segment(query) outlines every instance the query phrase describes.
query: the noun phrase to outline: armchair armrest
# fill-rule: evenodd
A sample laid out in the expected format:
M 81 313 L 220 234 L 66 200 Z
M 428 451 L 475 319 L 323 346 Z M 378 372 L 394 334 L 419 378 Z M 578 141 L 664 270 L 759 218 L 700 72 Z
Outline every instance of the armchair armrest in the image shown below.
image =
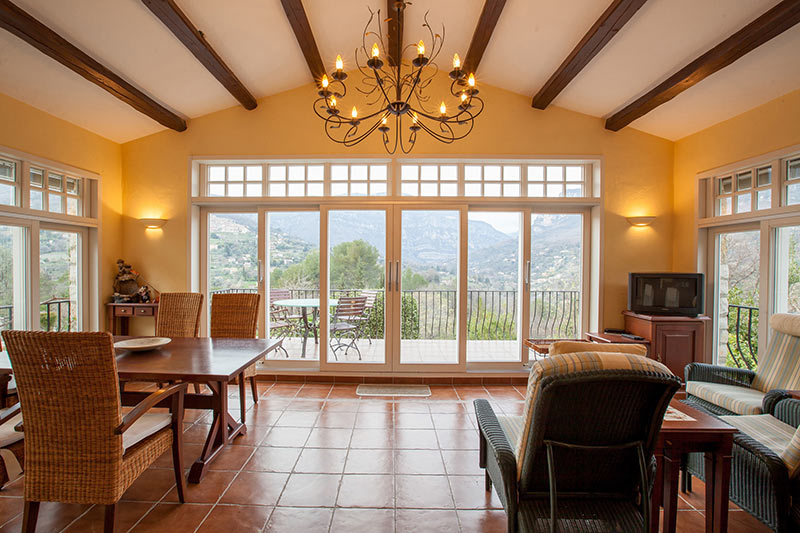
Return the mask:
M 188 386 L 188 383 L 177 383 L 164 388 L 160 389 L 146 397 L 143 401 L 139 403 L 128 413 L 124 416 L 121 423 L 114 431 L 115 434 L 121 435 L 128 429 L 144 414 L 153 407 L 165 399 L 170 397 L 174 397 L 173 404 L 173 408 L 177 407 L 182 413 L 183 407 L 183 396 Z M 182 417 L 181 413 L 175 413 L 176 409 L 173 409 L 173 421 L 176 415 Z
M 787 398 L 776 402 L 772 414 L 781 421 L 794 427 L 800 426 L 800 400 L 791 398 Z
M 755 372 L 747 369 L 741 369 L 701 363 L 690 363 L 685 368 L 685 377 L 686 381 L 698 381 L 723 384 L 750 387 L 755 376 Z
M 0 425 L 1 425 L 7 422 L 18 414 L 20 413 L 20 406 L 19 402 L 17 404 L 5 409 L 0 410 Z
M 792 391 L 777 389 L 773 389 L 766 393 L 762 401 L 762 410 L 764 414 L 769 414 L 773 415 L 777 404 L 783 400 L 792 398 Z M 800 391 L 794 391 L 798 393 L 797 398 L 800 398 Z
M 496 415 L 488 401 L 483 399 L 479 399 L 474 402 L 481 438 L 485 440 L 486 462 L 484 466 L 491 477 L 500 498 L 506 509 L 509 521 L 516 520 L 518 501 L 517 470 L 517 462 L 513 449 L 501 427 Z M 499 474 L 501 479 L 497 480 L 493 474 Z

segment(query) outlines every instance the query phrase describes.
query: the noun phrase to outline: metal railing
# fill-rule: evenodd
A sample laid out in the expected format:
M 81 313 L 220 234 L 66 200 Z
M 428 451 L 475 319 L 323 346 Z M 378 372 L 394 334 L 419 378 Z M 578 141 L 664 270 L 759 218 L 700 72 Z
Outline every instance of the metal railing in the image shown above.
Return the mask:
M 757 351 L 758 321 L 759 311 L 758 307 L 730 304 L 728 308 L 728 330 L 727 349 L 731 360 L 739 368 L 755 369 L 757 365 Z
M 48 331 L 72 331 L 72 318 L 73 303 L 71 300 L 62 298 L 52 298 L 40 303 L 40 324 L 43 330 Z M 0 330 L 9 329 L 13 328 L 14 313 L 12 304 L 0 305 Z

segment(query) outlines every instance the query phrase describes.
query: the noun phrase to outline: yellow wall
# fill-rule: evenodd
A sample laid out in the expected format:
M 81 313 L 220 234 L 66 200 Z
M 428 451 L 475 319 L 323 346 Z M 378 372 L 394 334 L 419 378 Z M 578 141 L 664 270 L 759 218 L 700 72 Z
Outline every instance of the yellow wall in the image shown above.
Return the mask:
M 800 125 L 797 120 L 800 115 L 800 89 L 678 141 L 675 145 L 674 176 L 674 224 L 673 267 L 675 271 L 693 271 L 697 269 L 697 233 L 695 216 L 697 187 L 695 178 L 698 173 L 800 143 Z
M 90 171 L 100 175 L 102 196 L 100 214 L 101 238 L 99 254 L 100 268 L 100 305 L 104 304 L 112 291 L 113 278 L 116 272 L 115 262 L 122 251 L 122 192 L 121 145 L 4 95 L 0 94 L 0 115 L 3 125 L 0 129 L 0 145 L 29 153 L 41 157 Z M 105 329 L 104 308 L 100 307 L 100 328 Z
M 542 112 L 529 107 L 531 98 L 483 85 L 481 94 L 489 104 L 468 138 L 449 146 L 422 138 L 411 155 L 468 155 L 551 156 L 568 155 L 600 156 L 604 157 L 605 233 L 603 248 L 605 326 L 619 326 L 622 322 L 620 312 L 625 309 L 628 271 L 669 269 L 672 263 L 672 182 L 673 142 L 629 128 L 615 134 L 604 129 L 603 120 L 554 107 Z M 339 157 L 371 155 L 384 156 L 379 140 L 373 139 L 349 150 L 328 141 L 311 107 L 315 89 L 310 85 L 259 100 L 256 111 L 232 108 L 191 120 L 187 132 L 164 131 L 122 145 L 124 185 L 123 255 L 159 290 L 185 290 L 190 286 L 187 271 L 187 206 L 190 156 L 290 156 L 327 155 Z M 145 232 L 137 218 L 158 216 L 170 219 L 162 232 Z M 650 228 L 632 228 L 623 217 L 639 214 L 658 216 Z

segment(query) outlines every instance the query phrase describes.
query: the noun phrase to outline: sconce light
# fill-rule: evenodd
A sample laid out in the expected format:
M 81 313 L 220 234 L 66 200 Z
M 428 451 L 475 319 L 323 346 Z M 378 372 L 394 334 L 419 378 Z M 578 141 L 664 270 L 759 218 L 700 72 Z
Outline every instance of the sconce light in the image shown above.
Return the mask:
M 138 219 L 145 225 L 145 229 L 157 229 L 162 228 L 167 221 L 166 219 L 148 218 Z
M 632 217 L 626 217 L 627 221 L 633 226 L 638 227 L 642 227 L 649 226 L 653 221 L 657 217 L 653 216 L 636 216 Z

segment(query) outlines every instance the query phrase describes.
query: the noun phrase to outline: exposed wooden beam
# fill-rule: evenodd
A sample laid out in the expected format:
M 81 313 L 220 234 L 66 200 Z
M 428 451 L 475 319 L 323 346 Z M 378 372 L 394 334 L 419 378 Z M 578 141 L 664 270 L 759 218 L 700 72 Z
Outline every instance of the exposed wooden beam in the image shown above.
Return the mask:
M 186 122 L 179 116 L 158 103 L 115 73 L 70 43 L 65 39 L 8 0 L 0 0 L 0 26 L 28 43 L 42 52 L 146 115 L 167 127 L 179 131 L 186 131 Z
M 534 97 L 532 101 L 532 107 L 544 110 L 555 98 L 602 49 L 630 19 L 641 7 L 648 0 L 614 0 L 601 16 L 593 25 L 550 78 Z
M 198 60 L 246 109 L 251 110 L 257 107 L 256 99 L 252 95 L 206 40 L 202 32 L 197 29 L 173 0 L 142 0 L 145 6 L 181 41 Z
M 617 131 L 711 75 L 729 65 L 756 48 L 772 39 L 800 22 L 800 0 L 784 0 L 721 43 L 691 62 L 641 97 L 607 119 L 605 127 L 612 131 Z
M 396 66 L 402 56 L 404 17 L 404 4 L 396 0 L 387 0 L 387 8 L 388 44 L 387 57 L 390 66 Z
M 316 83 L 319 85 L 322 77 L 326 72 L 305 11 L 303 7 L 302 0 L 281 0 L 285 13 L 298 41 L 310 71 Z
M 501 14 L 507 0 L 486 0 L 473 36 L 466 56 L 463 63 L 462 69 L 468 73 L 474 73 L 477 69 Z

